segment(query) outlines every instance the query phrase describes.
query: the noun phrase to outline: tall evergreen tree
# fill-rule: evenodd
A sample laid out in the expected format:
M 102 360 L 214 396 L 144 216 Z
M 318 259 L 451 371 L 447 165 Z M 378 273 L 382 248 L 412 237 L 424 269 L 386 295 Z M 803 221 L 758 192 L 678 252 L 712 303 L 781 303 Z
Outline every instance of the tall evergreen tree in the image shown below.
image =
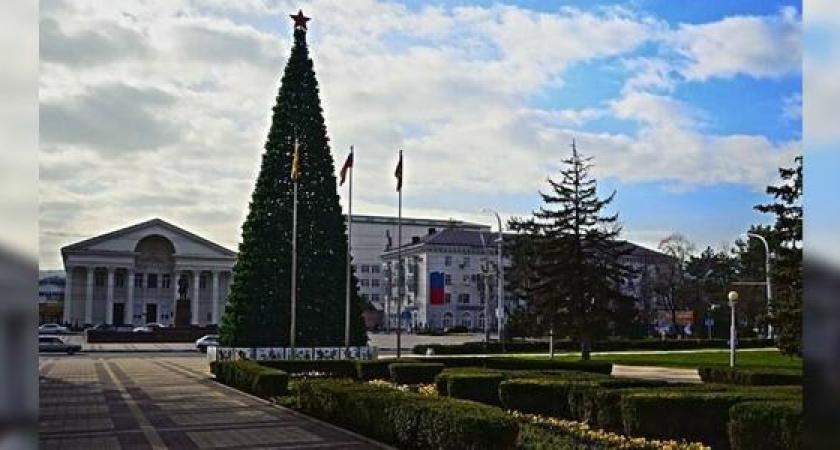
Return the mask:
M 227 307 L 220 326 L 221 345 L 238 346 L 288 346 L 290 341 L 292 216 L 293 212 L 293 181 L 291 177 L 294 141 L 300 142 L 300 173 L 298 190 L 296 346 L 341 346 L 344 342 L 344 323 L 347 232 L 338 197 L 334 161 L 330 152 L 317 81 L 306 43 L 306 19 L 300 11 L 295 18 L 294 42 L 277 97 L 260 171 L 242 230 L 242 238 Z M 351 345 L 364 345 L 367 341 L 362 314 L 362 306 L 355 277 L 352 284 L 354 291 L 351 312 Z
M 552 192 L 540 194 L 545 205 L 529 219 L 512 219 L 509 225 L 511 229 L 520 233 L 528 242 L 522 245 L 525 254 L 513 258 L 513 263 L 518 266 L 511 272 L 520 278 L 513 283 L 526 302 L 539 313 L 555 332 L 568 332 L 572 337 L 580 340 L 582 359 L 590 359 L 592 339 L 616 318 L 614 312 L 621 309 L 622 303 L 634 301 L 622 292 L 621 287 L 632 273 L 632 269 L 621 262 L 621 258 L 633 249 L 618 239 L 621 229 L 618 223 L 618 215 L 604 215 L 602 210 L 614 200 L 615 192 L 603 199 L 597 197 L 597 183 L 590 173 L 593 159 L 580 156 L 573 142 L 573 152 L 571 157 L 563 161 L 565 167 L 561 172 L 559 181 L 548 180 Z
M 795 157 L 794 167 L 779 169 L 781 184 L 767 187 L 767 193 L 775 199 L 775 203 L 755 206 L 758 211 L 775 215 L 776 219 L 769 242 L 775 254 L 771 271 L 771 279 L 774 291 L 773 320 L 776 326 L 776 332 L 780 350 L 787 354 L 802 355 L 802 308 L 803 286 L 802 282 L 803 268 L 802 238 L 803 234 L 803 211 L 801 201 L 803 190 L 802 165 L 802 156 Z

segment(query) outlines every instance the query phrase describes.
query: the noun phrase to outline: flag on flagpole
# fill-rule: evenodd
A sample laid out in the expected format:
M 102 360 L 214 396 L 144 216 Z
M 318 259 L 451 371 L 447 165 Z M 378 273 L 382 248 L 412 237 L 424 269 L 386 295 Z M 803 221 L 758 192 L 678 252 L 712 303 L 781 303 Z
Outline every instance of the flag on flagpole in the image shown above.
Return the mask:
M 340 174 L 340 186 L 345 183 L 348 170 L 353 168 L 354 160 L 354 153 L 352 145 L 349 154 L 344 164 L 341 169 Z
M 294 181 L 298 181 L 300 177 L 300 163 L 299 148 L 299 144 L 297 140 L 295 140 L 293 158 L 291 172 L 291 177 Z
M 394 175 L 397 180 L 397 186 L 396 190 L 401 191 L 403 179 L 403 153 L 400 149 L 399 155 L 399 159 Z

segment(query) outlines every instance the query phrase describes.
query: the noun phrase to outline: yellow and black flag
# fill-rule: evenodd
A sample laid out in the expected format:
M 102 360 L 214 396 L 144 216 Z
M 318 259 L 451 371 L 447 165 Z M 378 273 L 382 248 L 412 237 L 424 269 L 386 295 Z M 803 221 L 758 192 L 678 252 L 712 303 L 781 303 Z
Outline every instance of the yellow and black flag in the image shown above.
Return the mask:
M 299 148 L 299 144 L 297 140 L 295 140 L 293 158 L 291 172 L 291 177 L 294 182 L 298 181 L 300 177 L 300 161 Z

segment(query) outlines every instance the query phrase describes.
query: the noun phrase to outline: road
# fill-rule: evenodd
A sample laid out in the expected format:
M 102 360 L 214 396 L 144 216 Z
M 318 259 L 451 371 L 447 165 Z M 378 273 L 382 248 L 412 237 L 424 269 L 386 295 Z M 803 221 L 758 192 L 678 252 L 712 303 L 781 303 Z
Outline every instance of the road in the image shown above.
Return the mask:
M 384 447 L 364 438 L 284 408 L 273 405 L 219 384 L 212 380 L 202 355 L 179 357 L 144 354 L 91 354 L 43 356 L 39 360 L 40 382 L 40 413 L 39 448 L 68 450 L 167 449 L 232 449 L 265 448 L 371 449 Z

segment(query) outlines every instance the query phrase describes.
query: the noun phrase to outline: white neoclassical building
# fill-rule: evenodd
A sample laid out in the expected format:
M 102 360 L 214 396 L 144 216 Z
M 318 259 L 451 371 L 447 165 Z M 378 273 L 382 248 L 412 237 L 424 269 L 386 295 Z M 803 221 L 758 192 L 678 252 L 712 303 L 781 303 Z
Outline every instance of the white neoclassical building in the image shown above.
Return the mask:
M 77 325 L 87 324 L 138 325 L 154 322 L 184 325 L 206 325 L 217 324 L 223 312 L 232 279 L 232 270 L 237 254 L 230 250 L 158 218 L 66 246 L 61 250 L 66 274 L 65 300 L 63 313 L 65 323 Z M 178 283 L 183 278 L 187 301 L 178 302 L 179 294 Z

